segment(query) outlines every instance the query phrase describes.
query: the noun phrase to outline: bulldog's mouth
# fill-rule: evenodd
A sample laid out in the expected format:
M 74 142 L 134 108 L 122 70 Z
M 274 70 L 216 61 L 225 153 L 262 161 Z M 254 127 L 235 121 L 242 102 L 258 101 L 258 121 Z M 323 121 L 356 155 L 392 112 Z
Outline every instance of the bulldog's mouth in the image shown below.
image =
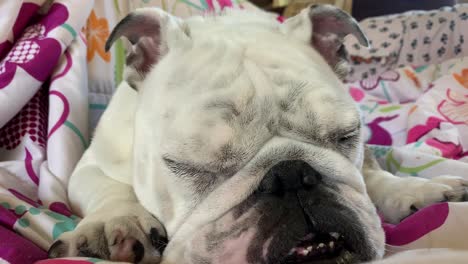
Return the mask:
M 341 234 L 334 232 L 328 233 L 311 233 L 302 238 L 298 244 L 290 250 L 289 254 L 284 258 L 283 264 L 312 263 L 346 263 L 351 256 L 351 253 L 346 246 L 345 239 Z

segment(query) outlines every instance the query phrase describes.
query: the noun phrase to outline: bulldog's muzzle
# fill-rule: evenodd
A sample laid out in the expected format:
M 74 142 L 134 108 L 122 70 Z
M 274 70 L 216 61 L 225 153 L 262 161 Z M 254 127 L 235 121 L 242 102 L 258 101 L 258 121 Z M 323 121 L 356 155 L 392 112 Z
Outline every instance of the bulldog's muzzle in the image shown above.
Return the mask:
M 264 177 L 255 193 L 259 195 L 273 196 L 282 200 L 286 196 L 296 196 L 297 200 L 291 202 L 298 203 L 307 224 L 307 234 L 298 240 L 283 259 L 282 263 L 339 263 L 343 260 L 347 263 L 369 259 L 369 251 L 363 236 L 364 230 L 355 227 L 360 225 L 353 218 L 354 212 L 340 204 L 339 199 L 326 189 L 330 187 L 324 182 L 321 174 L 304 161 L 300 160 L 286 160 L 278 163 L 271 168 Z M 309 192 L 315 192 L 312 205 L 309 199 L 303 199 Z M 310 209 L 316 206 L 320 207 L 320 218 L 316 213 L 312 214 L 315 210 Z M 334 224 L 328 224 L 325 220 L 331 220 Z M 340 230 L 336 229 L 340 225 Z

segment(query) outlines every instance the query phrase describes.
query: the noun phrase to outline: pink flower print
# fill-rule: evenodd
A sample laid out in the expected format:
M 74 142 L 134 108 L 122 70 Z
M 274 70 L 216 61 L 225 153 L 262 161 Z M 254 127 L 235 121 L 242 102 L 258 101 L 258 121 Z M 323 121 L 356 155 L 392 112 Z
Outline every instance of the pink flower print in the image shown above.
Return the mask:
M 14 63 L 20 64 L 24 64 L 32 60 L 39 52 L 40 47 L 37 43 L 30 41 L 23 41 L 17 44 L 14 48 L 7 56 L 5 60 Z M 6 71 L 5 66 L 4 64 L 0 66 L 0 74 Z
M 39 81 L 44 82 L 49 76 L 58 61 L 62 51 L 61 45 L 56 39 L 47 37 L 47 34 L 56 27 L 62 25 L 68 18 L 68 12 L 66 7 L 56 2 L 50 9 L 48 13 L 45 17 L 40 17 L 39 22 L 27 28 L 19 40 L 14 45 L 0 65 L 0 90 L 9 85 L 15 76 L 17 67 L 21 67 L 25 71 Z
M 4 41 L 6 42 L 0 43 L 0 59 L 4 58 L 8 53 L 11 49 L 11 47 L 14 45 L 10 42 L 8 41 Z
M 448 88 L 446 92 L 447 99 L 444 99 L 438 106 L 438 111 L 445 119 L 454 124 L 468 124 L 468 95 L 463 95 L 451 92 Z
M 397 118 L 400 115 L 396 115 L 392 116 L 384 117 L 379 117 L 375 119 L 371 122 L 366 125 L 370 129 L 371 133 L 371 137 L 367 142 L 367 144 L 377 145 L 388 146 L 392 145 L 392 137 L 390 133 L 384 128 L 381 125 L 381 123 L 386 122 L 392 121 L 392 120 Z
M 425 124 L 415 126 L 410 129 L 409 129 L 407 137 L 407 144 L 413 143 L 418 141 L 421 138 L 426 135 L 431 131 L 434 129 L 440 129 L 440 125 L 443 121 L 443 120 L 434 116 L 430 116 L 426 121 Z
M 71 217 L 73 215 L 68 207 L 64 203 L 60 202 L 53 202 L 53 203 L 49 205 L 49 209 L 55 212 L 65 216 L 67 217 Z
M 464 151 L 462 146 L 458 143 L 459 144 L 456 144 L 452 142 L 447 142 L 434 138 L 430 138 L 425 141 L 425 143 L 441 151 L 442 156 L 446 158 L 458 160 L 465 157 L 466 156 L 468 156 L 468 151 Z
M 351 95 L 355 102 L 360 102 L 365 97 L 365 93 L 359 89 L 355 87 L 350 87 L 349 90 L 350 95 Z
M 386 243 L 390 245 L 403 246 L 415 241 L 431 232 L 444 224 L 449 214 L 449 207 L 448 203 L 439 203 L 424 208 L 404 219 L 397 225 L 384 223 L 383 226 L 386 236 Z
M 361 80 L 360 82 L 360 86 L 365 90 L 372 90 L 378 87 L 380 81 L 390 81 L 395 82 L 399 80 L 400 76 L 400 74 L 396 71 L 391 70 L 386 72 L 385 72 L 379 76 L 373 76 L 366 79 Z
M 20 9 L 19 14 L 20 14 L 17 18 L 12 29 L 13 35 L 14 40 L 18 39 L 23 31 L 34 15 L 40 7 L 39 5 L 32 3 L 23 3 Z M 0 44 L 0 59 L 3 59 L 6 55 L 11 49 L 13 45 L 14 44 L 10 41 L 8 40 Z
M 18 114 L 0 129 L 0 148 L 4 148 L 8 150 L 11 150 L 15 148 L 20 144 L 23 137 L 27 134 L 32 141 L 38 143 L 38 145 L 44 148 L 46 144 L 47 132 L 47 113 L 48 103 L 46 90 L 42 87 L 38 92 L 26 105 Z

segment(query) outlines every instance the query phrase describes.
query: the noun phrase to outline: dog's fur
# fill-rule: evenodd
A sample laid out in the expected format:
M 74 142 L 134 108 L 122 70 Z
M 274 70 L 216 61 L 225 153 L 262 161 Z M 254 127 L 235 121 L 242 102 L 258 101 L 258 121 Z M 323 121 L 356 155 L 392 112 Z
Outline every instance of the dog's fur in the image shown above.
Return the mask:
M 71 177 L 68 190 L 73 211 L 85 217 L 75 231 L 63 234 L 49 251 L 51 257 L 74 256 L 88 256 L 114 260 L 147 263 L 279 263 L 300 238 L 311 232 L 339 232 L 345 236 L 353 251 L 342 259 L 343 263 L 366 261 L 382 257 L 384 248 L 384 237 L 374 204 L 388 222 L 397 222 L 418 208 L 447 199 L 460 200 L 463 194 L 457 190 L 467 183 L 460 178 L 444 176 L 432 180 L 396 177 L 382 170 L 364 145 L 360 130 L 360 113 L 338 77 L 344 73 L 342 39 L 350 33 L 367 46 L 367 41 L 355 21 L 345 13 L 331 6 L 313 6 L 281 24 L 268 14 L 231 10 L 220 16 L 193 18 L 183 21 L 157 9 L 142 9 L 131 14 L 118 25 L 110 37 L 107 48 L 119 37 L 126 36 L 132 45 L 129 50 L 125 76 L 128 83 L 120 86 L 101 120 L 92 143 Z M 311 182 L 307 188 L 292 181 L 288 172 L 299 169 Z M 289 161 L 287 170 L 272 171 L 285 161 Z M 283 193 L 277 196 L 275 182 L 280 182 Z

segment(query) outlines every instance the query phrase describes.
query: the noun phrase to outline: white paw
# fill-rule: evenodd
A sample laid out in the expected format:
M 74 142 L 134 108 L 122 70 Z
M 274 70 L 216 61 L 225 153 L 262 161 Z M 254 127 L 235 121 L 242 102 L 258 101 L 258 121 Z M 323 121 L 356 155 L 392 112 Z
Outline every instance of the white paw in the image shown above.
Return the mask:
M 447 196 L 448 201 L 467 201 L 468 199 L 468 180 L 465 179 L 461 177 L 455 176 L 443 175 L 445 176 L 439 176 L 431 179 L 432 182 L 438 183 L 450 186 L 452 189 L 451 191 L 447 193 L 448 198 Z
M 380 187 L 383 193 L 380 195 L 381 199 L 377 203 L 378 210 L 382 213 L 385 220 L 390 223 L 398 223 L 403 219 L 422 208 L 439 202 L 452 201 L 465 201 L 468 197 L 468 181 L 460 177 L 450 176 L 440 176 L 429 180 L 429 179 L 415 177 L 408 177 L 395 179 L 386 183 L 386 186 Z
M 167 242 L 165 232 L 157 219 L 152 217 L 149 213 L 145 212 L 138 215 L 124 214 L 117 216 L 106 217 L 105 214 L 95 215 L 90 215 L 91 221 L 84 220 L 74 231 L 64 233 L 53 243 L 48 252 L 50 258 L 73 257 L 89 257 L 98 258 L 106 260 L 136 263 L 160 263 L 162 252 Z

